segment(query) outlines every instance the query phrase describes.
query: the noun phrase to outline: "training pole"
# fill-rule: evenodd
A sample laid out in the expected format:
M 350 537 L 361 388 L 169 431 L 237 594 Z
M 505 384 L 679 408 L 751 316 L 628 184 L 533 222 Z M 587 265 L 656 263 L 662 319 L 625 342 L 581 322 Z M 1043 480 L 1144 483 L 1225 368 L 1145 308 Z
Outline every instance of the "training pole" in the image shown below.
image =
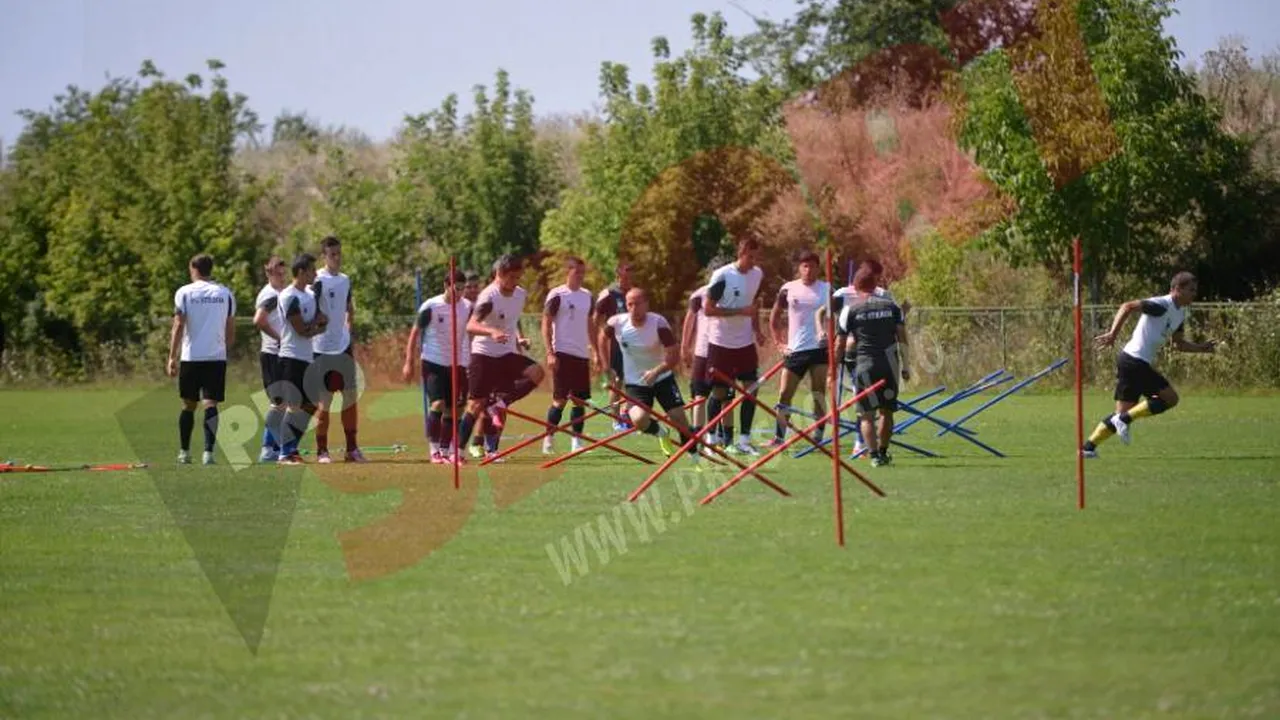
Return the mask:
M 1077 488 L 1078 509 L 1085 509 L 1085 459 L 1081 449 L 1084 441 L 1083 390 L 1083 344 L 1081 278 L 1082 268 L 1082 249 L 1080 239 L 1077 235 L 1073 242 L 1073 260 L 1075 355 L 1076 428 Z
M 424 427 L 424 437 L 430 440 L 427 426 L 429 411 L 429 405 L 426 392 L 425 377 L 420 377 L 420 393 L 422 397 L 422 403 Z M 414 314 L 416 323 L 416 315 L 419 312 L 423 302 L 422 291 L 422 278 L 420 270 L 415 269 L 415 303 Z
M 829 393 L 832 446 L 832 469 L 837 543 L 841 547 L 845 547 L 845 536 L 840 455 L 840 406 L 838 396 L 838 387 L 842 382 L 829 385 Z M 835 369 L 838 377 L 842 378 L 838 371 L 842 369 L 836 365 L 836 322 L 832 312 L 827 312 L 828 359 L 828 373 Z M 832 252 L 829 246 L 826 251 L 826 270 L 827 281 L 830 287 L 833 281 L 832 264 Z
M 449 265 L 449 284 L 451 300 L 450 307 L 452 340 L 451 341 L 451 381 L 449 402 L 452 428 L 451 442 L 454 447 L 452 452 L 453 482 L 455 490 L 460 489 L 460 471 L 461 447 L 458 441 L 458 419 L 459 409 L 458 405 L 459 385 L 459 358 L 457 318 L 457 310 L 460 303 L 459 292 L 455 281 L 456 259 L 451 255 Z

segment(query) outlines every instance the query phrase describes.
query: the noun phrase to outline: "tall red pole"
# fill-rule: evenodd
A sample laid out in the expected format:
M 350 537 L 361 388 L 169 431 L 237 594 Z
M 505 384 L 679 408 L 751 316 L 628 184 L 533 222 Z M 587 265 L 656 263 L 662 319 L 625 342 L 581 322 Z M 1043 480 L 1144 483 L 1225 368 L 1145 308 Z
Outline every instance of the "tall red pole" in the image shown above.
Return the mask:
M 1076 425 L 1076 438 L 1078 509 L 1085 509 L 1085 468 L 1082 448 L 1084 440 L 1083 391 L 1083 344 L 1081 278 L 1082 270 L 1082 249 L 1080 239 L 1077 235 L 1073 242 L 1075 354 Z
M 837 541 L 839 546 L 845 547 L 845 535 L 840 455 L 840 410 L 837 393 L 839 381 L 829 384 L 829 399 L 832 446 L 832 468 Z M 832 312 L 827 312 L 828 378 L 839 378 L 838 368 L 836 364 L 836 338 L 835 329 L 836 321 Z M 826 254 L 826 277 L 830 292 L 834 290 L 832 263 L 832 250 L 828 247 Z M 828 296 L 823 302 L 831 302 Z
M 458 375 L 459 365 L 459 337 L 457 324 L 457 311 L 460 300 L 459 293 L 455 280 L 456 263 L 455 258 L 450 256 L 448 284 L 450 294 L 451 324 L 452 340 L 450 344 L 452 356 L 451 369 L 451 396 L 448 400 L 451 404 L 451 415 L 453 446 L 453 483 L 456 490 L 460 488 L 460 464 L 461 444 L 458 437 L 458 397 L 460 388 Z

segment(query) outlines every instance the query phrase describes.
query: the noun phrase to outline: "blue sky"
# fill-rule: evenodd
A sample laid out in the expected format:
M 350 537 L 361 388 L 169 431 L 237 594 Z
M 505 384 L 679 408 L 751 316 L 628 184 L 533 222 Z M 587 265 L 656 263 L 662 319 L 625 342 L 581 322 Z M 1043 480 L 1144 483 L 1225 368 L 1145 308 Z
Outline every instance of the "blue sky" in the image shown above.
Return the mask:
M 23 125 L 14 113 L 21 108 L 43 109 L 68 83 L 97 89 L 108 75 L 130 74 L 148 57 L 170 76 L 203 71 L 206 58 L 222 59 L 232 88 L 246 94 L 266 123 L 283 109 L 303 110 L 327 124 L 357 127 L 377 139 L 389 137 L 405 113 L 433 108 L 451 91 L 468 98 L 472 85 L 491 82 L 497 67 L 507 68 L 516 84 L 532 91 L 539 114 L 586 111 L 597 101 L 597 76 L 601 60 L 628 63 L 637 79 L 649 80 L 651 38 L 665 34 L 677 53 L 688 46 L 688 19 L 693 12 L 722 10 L 735 33 L 750 29 L 750 18 L 725 0 L 463 0 L 457 3 L 434 0 L 200 0 L 0 0 L 0 131 L 5 145 L 11 144 Z M 1169 29 L 1189 58 L 1197 58 L 1223 35 L 1241 34 L 1255 52 L 1280 47 L 1280 24 L 1274 20 L 1273 0 L 1180 0 Z M 781 18 L 791 14 L 794 0 L 741 0 L 736 4 L 760 15 Z

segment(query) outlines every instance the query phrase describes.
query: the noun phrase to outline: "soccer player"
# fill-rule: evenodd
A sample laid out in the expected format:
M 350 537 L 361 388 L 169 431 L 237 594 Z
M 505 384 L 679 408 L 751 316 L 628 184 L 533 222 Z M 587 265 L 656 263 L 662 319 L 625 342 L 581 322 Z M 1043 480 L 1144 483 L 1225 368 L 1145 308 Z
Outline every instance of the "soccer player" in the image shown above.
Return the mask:
M 519 350 L 520 346 L 527 345 L 527 340 L 519 336 L 518 323 L 528 292 L 518 284 L 523 268 L 520 260 L 511 255 L 504 255 L 495 262 L 495 280 L 481 291 L 467 324 L 467 332 L 473 336 L 468 381 L 468 407 L 460 422 L 459 432 L 463 443 L 467 442 L 480 416 L 487 413 L 486 451 L 489 458 L 496 454 L 505 420 L 503 410 L 529 394 L 541 383 L 545 376 L 544 370 Z
M 708 338 L 704 308 L 707 286 L 703 285 L 694 291 L 690 296 L 687 309 L 682 326 L 682 356 L 685 364 L 690 370 L 690 394 L 696 400 L 704 400 L 692 407 L 692 429 L 697 433 L 707 420 L 705 399 L 709 397 L 711 388 L 707 380 L 707 366 Z M 709 442 L 723 444 L 720 434 L 723 428 L 729 428 L 728 436 L 732 435 L 731 421 L 727 426 L 723 420 L 710 434 Z
M 466 280 L 463 293 L 463 297 L 474 307 L 481 289 L 481 282 L 479 273 L 475 271 L 467 271 L 465 276 Z M 483 433 L 485 422 L 482 414 L 468 449 L 471 456 L 478 459 L 484 456 L 484 438 Z M 470 353 L 470 337 L 468 336 L 467 348 Z M 465 392 L 465 388 L 460 388 L 459 392 Z
M 190 464 L 190 442 L 194 427 L 194 413 L 198 402 L 204 401 L 204 442 L 203 465 L 214 465 L 214 449 L 218 424 L 218 404 L 224 400 L 227 359 L 227 349 L 234 341 L 235 300 L 229 289 L 210 280 L 215 260 L 205 253 L 192 257 L 189 263 L 190 283 L 179 288 L 175 294 L 175 313 L 172 325 L 167 370 L 169 377 L 178 377 L 179 391 L 183 406 L 179 419 L 180 449 L 178 463 Z
M 1081 450 L 1086 458 L 1097 458 L 1097 446 L 1117 434 L 1126 445 L 1131 441 L 1130 426 L 1135 420 L 1164 413 L 1179 404 L 1179 396 L 1167 379 L 1154 369 L 1156 355 L 1167 340 L 1172 339 L 1175 350 L 1192 353 L 1215 353 L 1215 342 L 1195 343 L 1185 340 L 1184 329 L 1189 307 L 1197 297 L 1198 281 L 1190 272 L 1180 272 L 1173 277 L 1169 294 L 1144 300 L 1133 300 L 1120 306 L 1108 331 L 1094 339 L 1099 348 L 1113 346 L 1120 329 L 1131 314 L 1140 311 L 1140 316 L 1129 341 L 1118 354 L 1116 362 L 1115 412 L 1101 421 Z
M 827 343 L 817 324 L 818 310 L 831 302 L 831 290 L 828 283 L 818 279 L 819 256 L 811 251 L 805 251 L 798 257 L 798 278 L 783 285 L 779 291 L 769 317 L 770 330 L 781 354 L 786 358 L 781 378 L 780 401 L 783 406 L 790 406 L 800 382 L 807 374 L 809 379 L 814 411 L 820 417 L 826 414 L 826 395 L 828 364 Z M 790 414 L 785 408 L 779 408 L 772 448 L 784 443 Z M 821 442 L 825 425 L 820 425 L 815 438 Z M 786 312 L 787 337 L 783 337 L 782 320 Z
M 708 418 L 719 415 L 730 386 L 713 373 L 717 371 L 732 379 L 749 384 L 757 381 L 759 369 L 757 345 L 763 345 L 765 339 L 760 327 L 758 295 L 764 272 L 755 263 L 760 244 L 753 238 L 744 238 L 737 243 L 737 260 L 714 271 L 702 306 L 708 319 L 708 339 L 707 380 L 712 389 L 707 405 Z M 736 444 L 726 447 L 748 455 L 759 455 L 749 441 L 756 406 L 749 400 L 741 404 L 739 435 Z
M 595 309 L 595 321 L 598 328 L 608 319 L 624 311 L 626 293 L 632 288 L 631 268 L 630 264 L 621 260 L 615 268 L 615 283 L 601 291 L 597 297 Z M 601 362 L 608 356 L 610 377 L 614 383 L 622 383 L 624 371 L 621 349 L 615 344 L 610 347 L 610 354 L 601 356 Z M 621 399 L 612 391 L 610 395 L 611 406 L 615 406 Z M 626 423 L 615 423 L 614 430 L 617 432 L 628 428 Z
M 265 271 L 268 282 L 262 287 L 255 300 L 254 326 L 259 330 L 261 338 L 260 364 L 263 387 L 271 403 L 266 414 L 260 462 L 276 462 L 280 455 L 280 445 L 275 433 L 284 412 L 284 398 L 281 390 L 283 381 L 279 368 L 280 334 L 283 328 L 278 308 L 278 295 L 287 285 L 284 261 L 279 256 L 273 255 L 265 263 Z
M 280 315 L 282 330 L 280 334 L 280 374 L 284 381 L 284 396 L 286 411 L 275 434 L 281 446 L 279 465 L 298 465 L 303 463 L 299 448 L 300 441 L 316 409 L 312 395 L 322 394 L 323 378 L 319 378 L 314 388 L 308 386 L 308 370 L 314 358 L 312 339 L 323 332 L 329 320 L 320 310 L 312 288 L 316 275 L 316 258 L 307 252 L 296 257 L 291 266 L 293 280 L 279 294 L 277 311 Z
M 861 432 L 873 465 L 878 467 L 890 464 L 892 460 L 888 450 L 893 428 L 893 415 L 898 406 L 899 369 L 903 380 L 910 380 L 907 351 L 908 340 L 901 308 L 892 300 L 876 294 L 877 280 L 873 268 L 863 266 L 854 276 L 855 294 L 846 296 L 837 327 L 837 347 L 853 346 L 844 356 L 845 367 L 854 379 L 854 386 L 860 391 L 883 379 L 884 383 L 879 389 L 859 400 L 857 404 L 861 422 Z M 878 433 L 876 426 L 877 410 L 879 417 Z
M 665 443 L 666 429 L 651 417 L 652 405 L 656 400 L 679 430 L 682 446 L 692 436 L 683 407 L 684 403 L 674 372 L 680 361 L 680 347 L 666 319 L 658 313 L 650 313 L 646 291 L 633 286 L 626 295 L 625 302 L 626 312 L 607 319 L 598 333 L 598 352 L 602 357 L 612 345 L 619 347 L 623 357 L 623 381 L 626 392 L 644 405 L 632 405 L 629 411 L 630 420 L 639 431 L 659 437 L 665 454 L 672 452 Z M 689 458 L 696 463 L 699 454 L 690 452 Z
M 467 271 L 465 274 L 465 283 L 462 295 L 464 299 L 470 303 L 474 304 L 477 299 L 481 289 L 480 282 L 480 277 L 478 273 L 474 271 Z
M 549 292 L 546 299 L 541 324 L 541 332 L 546 350 L 546 365 L 552 376 L 553 389 L 552 403 L 547 412 L 547 422 L 557 427 L 562 419 L 565 406 L 570 397 L 585 401 L 591 396 L 592 369 L 599 366 L 596 348 L 593 342 L 595 324 L 592 293 L 582 286 L 587 264 L 579 257 L 570 257 L 565 261 L 566 281 Z M 572 430 L 579 435 L 583 434 L 585 407 L 575 402 L 571 412 Z M 552 432 L 543 439 L 542 450 L 545 455 L 553 452 Z M 578 450 L 582 445 L 578 437 L 571 439 L 571 450 Z
M 341 272 L 342 254 L 341 242 L 335 236 L 328 236 L 321 241 L 321 254 L 324 264 L 316 274 L 313 290 L 319 311 L 330 319 L 325 331 L 312 339 L 315 359 L 324 381 L 318 404 L 315 433 L 318 464 L 331 463 L 328 442 L 330 411 L 334 394 L 342 392 L 341 418 L 345 439 L 345 462 L 367 462 L 358 446 L 357 380 L 351 333 L 354 308 L 350 278 Z
M 413 354 L 418 351 L 424 388 L 429 404 L 426 425 L 432 464 L 451 463 L 460 450 L 454 443 L 452 421 L 467 383 L 467 373 L 470 351 L 466 327 L 473 305 L 462 296 L 455 302 L 455 293 L 460 297 L 466 277 L 458 270 L 446 279 L 444 292 L 427 300 L 420 306 L 406 346 L 402 374 L 406 382 L 413 380 Z M 456 347 L 459 387 L 454 388 L 452 369 Z M 455 322 L 456 335 L 450 330 Z M 455 317 L 449 317 L 451 306 Z

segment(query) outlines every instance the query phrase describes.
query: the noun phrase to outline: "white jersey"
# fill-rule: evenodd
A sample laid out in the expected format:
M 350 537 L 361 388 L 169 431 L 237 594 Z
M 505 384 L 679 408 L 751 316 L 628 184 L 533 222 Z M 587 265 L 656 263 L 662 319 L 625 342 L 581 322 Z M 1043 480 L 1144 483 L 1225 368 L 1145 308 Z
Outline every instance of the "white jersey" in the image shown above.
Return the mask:
M 331 355 L 344 353 L 351 344 L 351 337 L 347 325 L 347 309 L 351 294 L 351 285 L 349 277 L 344 273 L 332 274 L 323 266 L 317 272 L 312 288 L 319 310 L 327 316 L 328 322 L 324 332 L 312 338 L 314 353 Z
M 714 272 L 709 283 L 705 303 L 716 303 L 723 309 L 738 309 L 752 306 L 762 283 L 763 271 L 757 266 L 744 273 L 739 271 L 735 263 L 721 267 Z M 755 334 L 753 318 L 748 316 L 718 317 L 708 315 L 709 343 L 725 348 L 742 348 L 755 344 Z
M 492 357 L 502 357 L 517 351 L 517 325 L 525 304 L 527 293 L 523 287 L 517 286 L 510 296 L 503 295 L 496 281 L 483 289 L 477 299 L 474 311 L 480 323 L 489 328 L 502 330 L 508 337 L 506 343 L 499 343 L 486 335 L 475 335 L 472 340 L 472 353 Z
M 858 291 L 853 286 L 846 286 L 836 290 L 833 296 L 842 302 L 845 297 L 857 295 Z M 891 292 L 884 288 L 877 286 L 872 293 L 872 295 L 888 300 L 892 302 L 896 302 L 893 297 Z
M 200 280 L 183 286 L 175 292 L 175 314 L 183 316 L 185 324 L 180 357 L 181 362 L 227 361 L 226 320 L 235 315 L 236 309 L 234 297 L 229 289 L 220 284 L 206 280 Z
M 606 332 L 614 338 L 621 350 L 623 359 L 624 383 L 628 385 L 644 385 L 643 374 L 664 362 L 666 348 L 676 345 L 676 340 L 668 322 L 662 315 L 650 312 L 641 325 L 634 324 L 629 313 L 615 315 L 608 320 Z M 673 371 L 668 370 L 653 379 L 655 383 L 671 376 Z
M 586 359 L 590 357 L 589 319 L 594 304 L 592 293 L 583 287 L 573 291 L 565 284 L 552 289 L 548 294 L 544 307 L 544 313 L 552 318 L 552 351 Z
M 1142 301 L 1140 317 L 1129 341 L 1123 348 L 1123 352 L 1150 365 L 1154 365 L 1155 358 L 1166 340 L 1183 327 L 1188 313 L 1186 309 L 1178 307 L 1171 294 Z
M 703 285 L 691 294 L 688 308 L 690 312 L 695 313 L 695 344 L 694 357 L 707 358 L 708 352 L 709 340 L 707 322 L 704 305 L 707 287 Z
M 313 291 L 309 288 L 299 289 L 291 283 L 279 293 L 278 310 L 282 327 L 279 357 L 312 362 L 314 358 L 312 338 L 302 336 L 296 332 L 289 318 L 299 314 L 303 323 L 309 323 L 315 320 L 317 312 L 317 304 Z
M 281 316 L 277 311 L 279 292 L 268 283 L 260 290 L 255 301 L 255 308 L 263 310 L 266 314 L 269 326 L 278 334 L 282 331 Z M 264 332 L 260 332 L 261 342 L 261 354 L 279 355 L 279 340 L 272 338 Z
M 449 314 L 449 305 L 443 293 L 427 300 L 418 309 L 417 326 L 421 332 L 421 359 L 436 365 L 448 367 L 453 364 L 454 347 L 451 343 L 451 320 Z M 467 340 L 466 325 L 471 313 L 472 304 L 464 298 L 455 305 L 455 312 L 457 333 L 454 341 L 457 347 L 458 363 L 460 367 L 469 367 L 470 344 Z
M 818 309 L 829 302 L 830 290 L 828 283 L 824 281 L 816 281 L 808 285 L 799 280 L 793 280 L 783 285 L 778 294 L 775 306 L 787 308 L 788 332 L 787 348 L 792 352 L 801 352 L 815 350 L 825 344 L 825 333 L 819 331 L 815 315 Z

